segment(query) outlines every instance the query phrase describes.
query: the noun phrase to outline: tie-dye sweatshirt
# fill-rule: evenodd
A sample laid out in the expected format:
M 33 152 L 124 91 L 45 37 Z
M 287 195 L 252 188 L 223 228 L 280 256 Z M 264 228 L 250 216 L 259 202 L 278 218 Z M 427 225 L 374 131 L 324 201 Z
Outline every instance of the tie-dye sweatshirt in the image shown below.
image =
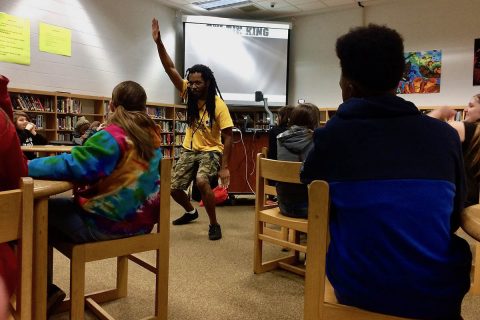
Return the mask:
M 150 232 L 153 226 L 158 220 L 159 163 L 162 157 L 159 130 L 152 132 L 155 138 L 155 150 L 154 155 L 148 162 L 139 157 L 131 141 L 121 127 L 113 124 L 89 138 L 83 146 L 74 147 L 70 154 L 65 153 L 60 155 L 35 159 L 29 162 L 29 175 L 36 178 L 42 178 L 72 181 L 75 185 L 74 195 L 76 203 L 85 210 L 84 220 L 88 225 L 105 233 L 125 236 Z

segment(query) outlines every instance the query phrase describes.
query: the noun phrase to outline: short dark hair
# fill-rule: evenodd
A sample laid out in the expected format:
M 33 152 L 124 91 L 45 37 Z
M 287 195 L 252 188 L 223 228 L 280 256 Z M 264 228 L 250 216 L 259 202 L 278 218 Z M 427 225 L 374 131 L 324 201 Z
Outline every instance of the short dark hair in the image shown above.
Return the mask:
M 386 91 L 396 88 L 404 72 L 405 64 L 403 40 L 400 34 L 396 31 L 388 27 L 373 24 L 369 24 L 367 27 L 359 27 L 351 29 L 348 33 L 337 39 L 336 46 L 336 53 L 340 61 L 343 76 L 355 82 L 366 89 L 378 91 Z
M 292 111 L 294 108 L 293 106 L 292 106 L 289 105 L 281 107 L 278 111 L 278 126 L 282 127 L 286 127 L 288 124 L 289 119 Z
M 290 115 L 289 126 L 296 125 L 305 127 L 313 130 L 319 126 L 320 116 L 320 112 L 317 106 L 313 104 L 309 103 L 304 103 L 296 106 L 292 111 Z

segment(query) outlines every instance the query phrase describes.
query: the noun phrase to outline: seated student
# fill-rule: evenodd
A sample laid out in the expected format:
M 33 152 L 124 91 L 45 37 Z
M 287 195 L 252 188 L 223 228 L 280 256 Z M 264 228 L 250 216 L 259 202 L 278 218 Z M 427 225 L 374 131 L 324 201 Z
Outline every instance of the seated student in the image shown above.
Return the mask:
M 16 126 L 16 131 L 20 141 L 20 145 L 23 146 L 44 145 L 47 144 L 47 139 L 40 134 L 36 131 L 37 129 L 35 124 L 31 122 L 29 116 L 23 111 L 15 110 L 13 116 L 13 120 Z M 25 156 L 30 160 L 36 157 L 33 152 L 24 152 Z
M 288 124 L 289 128 L 285 131 L 277 136 L 277 160 L 303 162 L 313 146 L 312 135 L 313 137 L 313 130 L 319 126 L 320 113 L 318 107 L 312 104 L 306 103 L 297 106 L 292 110 Z M 306 185 L 302 185 L 278 182 L 276 185 L 278 203 L 281 213 L 287 216 L 298 218 L 307 218 L 308 210 L 308 190 Z
M 27 161 L 20 148 L 20 145 L 13 121 L 13 109 L 7 89 L 9 80 L 4 76 L 0 74 L 0 156 L 0 191 L 14 189 L 19 187 L 20 177 L 27 176 Z M 0 319 L 6 319 L 6 313 L 8 310 L 8 302 L 15 289 L 17 275 L 16 258 L 10 246 L 6 243 L 0 243 Z
M 336 53 L 340 60 L 341 72 L 340 85 L 344 102 L 340 105 L 336 114 L 324 127 L 314 130 L 314 148 L 307 157 L 300 178 L 305 184 L 317 179 L 326 180 L 330 187 L 330 241 L 326 261 L 327 275 L 340 303 L 382 313 L 417 319 L 460 319 L 461 303 L 470 286 L 471 252 L 467 242 L 454 234 L 459 226 L 459 219 L 463 208 L 464 188 L 464 173 L 460 141 L 456 132 L 447 124 L 422 114 L 414 104 L 396 96 L 395 92 L 405 67 L 403 39 L 396 31 L 386 27 L 371 24 L 366 27 L 355 28 L 337 40 Z
M 54 198 L 49 200 L 49 236 L 64 237 L 76 243 L 114 239 L 150 232 L 156 222 L 158 208 L 159 174 L 158 168 L 162 155 L 160 148 L 160 130 L 146 112 L 146 92 L 137 82 L 126 81 L 119 84 L 114 88 L 106 127 L 88 139 L 84 145 L 74 147 L 71 152 L 55 156 L 35 159 L 29 162 L 29 174 L 33 177 L 73 181 L 78 188 L 74 192 L 74 198 Z M 49 285 L 49 303 L 52 307 L 65 297 L 64 293 L 54 285 Z
M 85 138 L 84 135 L 86 132 L 90 127 L 90 122 L 83 116 L 78 118 L 74 128 L 73 137 L 72 142 L 76 145 L 82 145 Z
M 466 177 L 467 194 L 464 205 L 466 207 L 479 203 L 480 181 L 480 127 L 476 121 L 480 119 L 480 108 L 480 104 L 476 107 L 472 107 L 470 106 L 475 98 L 475 95 L 466 110 L 470 110 L 469 116 L 467 117 L 469 121 L 453 121 L 456 111 L 446 107 L 439 108 L 429 113 L 428 115 L 435 118 L 446 121 L 458 132 L 462 144 L 462 148 Z M 473 111 L 476 108 L 477 110 Z
M 268 151 L 267 158 L 272 159 L 277 159 L 277 136 L 288 128 L 288 123 L 291 113 L 294 108 L 293 106 L 287 106 L 289 105 L 281 107 L 278 111 L 278 113 L 276 121 L 276 125 L 271 128 L 268 133 L 269 135 Z
M 83 144 L 85 144 L 86 140 L 99 131 L 102 130 L 104 125 L 103 125 L 98 121 L 93 121 L 83 135 Z

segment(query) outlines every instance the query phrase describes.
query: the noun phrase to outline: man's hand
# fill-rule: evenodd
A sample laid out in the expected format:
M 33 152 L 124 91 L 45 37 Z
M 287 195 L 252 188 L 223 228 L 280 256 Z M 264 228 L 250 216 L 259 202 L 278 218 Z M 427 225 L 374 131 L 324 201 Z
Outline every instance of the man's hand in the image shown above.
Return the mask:
M 230 173 L 228 168 L 221 168 L 219 172 L 219 174 L 221 185 L 222 186 L 225 188 L 228 188 L 230 181 Z
M 154 42 L 158 44 L 161 38 L 160 35 L 160 31 L 158 21 L 157 19 L 153 18 L 152 21 L 152 37 L 154 41 Z

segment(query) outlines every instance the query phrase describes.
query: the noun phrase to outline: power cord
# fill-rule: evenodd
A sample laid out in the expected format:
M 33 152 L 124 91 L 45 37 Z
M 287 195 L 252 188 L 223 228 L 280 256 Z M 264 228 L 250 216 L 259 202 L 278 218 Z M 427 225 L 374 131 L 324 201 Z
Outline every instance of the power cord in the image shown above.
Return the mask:
M 243 147 L 245 159 L 245 180 L 251 192 L 255 195 L 255 192 L 249 182 L 248 177 L 248 161 L 246 147 L 244 143 L 242 131 L 237 127 L 233 127 L 233 129 L 237 129 L 233 131 L 235 132 L 239 132 L 240 134 L 240 141 L 234 141 L 231 143 L 237 143 L 241 142 L 241 143 Z M 255 166 L 254 165 L 253 170 L 255 170 Z

